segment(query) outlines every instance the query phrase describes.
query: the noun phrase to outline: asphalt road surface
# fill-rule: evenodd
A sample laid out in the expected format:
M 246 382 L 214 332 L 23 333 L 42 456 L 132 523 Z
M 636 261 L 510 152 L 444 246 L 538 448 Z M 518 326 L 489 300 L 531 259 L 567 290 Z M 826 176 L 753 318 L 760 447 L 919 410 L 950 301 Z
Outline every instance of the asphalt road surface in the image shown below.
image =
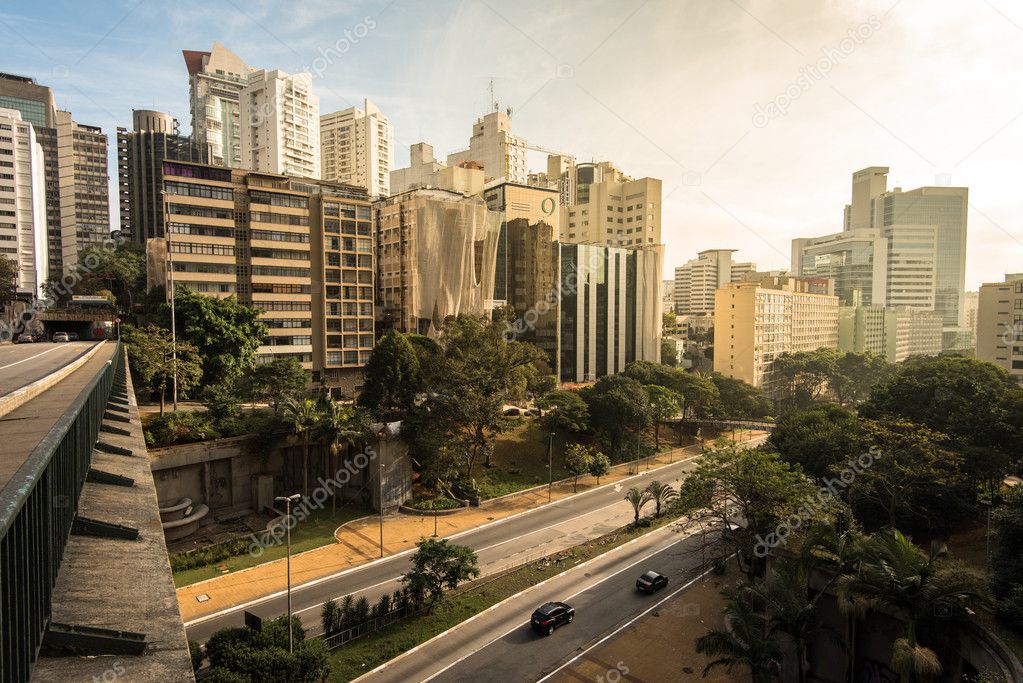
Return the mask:
M 633 486 L 644 487 L 654 480 L 675 483 L 695 468 L 696 462 L 690 458 L 609 486 L 604 486 L 450 537 L 460 544 L 469 546 L 477 551 L 484 575 L 558 551 L 619 528 L 632 520 L 632 508 L 624 499 L 624 491 Z M 345 594 L 364 595 L 372 602 L 384 593 L 389 594 L 399 586 L 398 579 L 408 569 L 411 550 L 293 588 L 292 592 L 293 610 L 312 634 L 320 631 L 320 609 L 325 600 L 342 598 Z M 280 592 L 257 601 L 232 607 L 185 623 L 188 638 L 202 642 L 219 629 L 244 625 L 244 614 L 246 610 L 265 618 L 277 617 L 287 612 L 286 592 Z M 698 453 L 698 447 L 679 457 L 692 457 Z
M 87 341 L 56 343 L 45 342 L 25 344 L 5 344 L 0 347 L 0 396 L 8 394 L 42 378 L 60 369 L 88 351 L 97 342 Z
M 670 527 L 639 539 L 546 581 L 506 601 L 360 678 L 360 683 L 415 681 L 453 682 L 498 680 L 509 683 L 541 681 L 572 658 L 653 608 L 664 599 L 684 589 L 690 581 L 702 573 L 702 540 L 698 534 L 688 535 Z M 530 628 L 528 620 L 533 609 L 550 600 L 567 602 L 577 610 L 574 621 L 557 629 L 551 637 L 537 634 Z M 646 570 L 657 571 L 669 577 L 669 586 L 652 595 L 640 594 L 635 587 L 636 578 Z M 658 656 L 654 653 L 636 652 L 637 657 Z

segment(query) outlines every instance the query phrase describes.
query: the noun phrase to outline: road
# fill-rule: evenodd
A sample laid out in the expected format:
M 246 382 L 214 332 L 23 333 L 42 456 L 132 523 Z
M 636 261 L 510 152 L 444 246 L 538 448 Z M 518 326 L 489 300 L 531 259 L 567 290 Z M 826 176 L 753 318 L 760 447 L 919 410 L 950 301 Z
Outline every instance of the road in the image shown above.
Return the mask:
M 0 396 L 5 395 L 44 377 L 60 369 L 88 351 L 97 342 L 87 341 L 58 343 L 5 344 L 0 347 Z
M 632 507 L 623 500 L 625 490 L 633 486 L 645 487 L 654 479 L 675 484 L 697 465 L 691 458 L 699 453 L 697 447 L 684 456 L 690 458 L 609 486 L 604 486 L 449 537 L 477 551 L 481 569 L 485 575 L 551 554 L 620 528 L 632 520 Z M 398 579 L 407 569 L 411 552 L 408 551 L 293 588 L 292 595 L 293 609 L 312 633 L 320 632 L 319 616 L 322 603 L 329 599 L 339 599 L 347 594 L 364 595 L 372 602 L 381 595 L 392 592 L 399 586 Z M 248 610 L 262 617 L 272 618 L 287 612 L 286 592 L 282 591 L 251 603 L 232 607 L 186 623 L 188 638 L 202 642 L 220 628 L 244 625 L 243 611 Z
M 375 683 L 425 681 L 443 682 L 500 680 L 507 683 L 539 681 L 557 671 L 575 655 L 620 629 L 667 598 L 683 590 L 690 581 L 702 572 L 701 538 L 698 534 L 686 535 L 675 525 L 642 537 L 552 578 L 505 601 L 358 679 L 362 683 Z M 536 634 L 529 627 L 528 619 L 534 608 L 550 600 L 569 602 L 576 610 L 574 622 L 561 627 L 548 637 Z M 646 570 L 654 570 L 669 576 L 669 586 L 651 597 L 635 590 L 635 579 Z

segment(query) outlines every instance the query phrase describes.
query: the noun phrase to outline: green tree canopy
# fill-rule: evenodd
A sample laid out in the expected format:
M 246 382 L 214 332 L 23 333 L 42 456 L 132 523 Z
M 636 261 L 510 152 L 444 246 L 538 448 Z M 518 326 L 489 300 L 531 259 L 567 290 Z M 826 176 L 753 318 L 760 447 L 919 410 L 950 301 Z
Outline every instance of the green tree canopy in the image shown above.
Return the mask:
M 619 459 L 625 459 L 638 453 L 642 430 L 650 426 L 653 420 L 648 394 L 639 382 L 625 375 L 608 375 L 601 378 L 593 385 L 580 392 L 588 407 L 593 427 L 606 448 Z
M 289 641 L 287 617 L 283 616 L 264 623 L 261 631 L 242 627 L 223 629 L 213 634 L 205 646 L 210 663 L 210 673 L 204 680 L 213 680 L 222 683 L 254 683 L 258 681 L 293 681 L 297 683 L 321 683 L 330 673 L 327 645 L 323 639 L 306 640 L 304 631 L 297 617 L 293 617 L 293 629 L 295 641 L 294 653 L 289 652 Z
M 271 404 L 275 412 L 279 412 L 281 405 L 289 399 L 297 399 L 308 391 L 310 382 L 310 374 L 295 357 L 276 358 L 269 363 L 256 365 L 245 370 L 238 380 L 238 387 L 241 395 L 246 402 Z
M 564 456 L 564 464 L 565 468 L 574 478 L 573 484 L 574 492 L 577 492 L 577 483 L 578 477 L 589 472 L 593 461 L 593 457 L 592 450 L 583 444 L 577 443 L 572 443 L 567 446 Z
M 577 391 L 555 390 L 548 393 L 537 405 L 541 410 L 545 412 L 541 419 L 545 429 L 549 431 L 560 430 L 571 432 L 579 432 L 586 431 L 589 427 L 589 414 L 587 405 Z
M 122 327 L 122 336 L 127 346 L 129 365 L 133 379 L 139 389 L 146 390 L 159 395 L 161 408 L 159 414 L 163 415 L 166 398 L 172 390 L 175 367 L 177 371 L 177 382 L 179 395 L 184 394 L 200 384 L 202 370 L 198 350 L 192 344 L 179 340 L 176 345 L 176 362 L 173 353 L 174 348 L 169 330 L 153 325 L 137 328 L 126 325 Z
M 1023 546 L 1023 487 L 1017 486 L 1012 489 L 1005 498 L 1002 505 L 992 513 L 992 528 L 994 533 L 995 547 L 991 560 L 991 590 L 996 600 L 999 614 L 1017 628 L 1023 628 Z
M 131 315 L 135 305 L 143 303 L 147 273 L 145 248 L 140 244 L 124 239 L 113 249 L 102 246 L 88 247 L 79 252 L 78 263 L 81 280 L 75 287 L 75 294 L 90 294 L 97 295 L 106 290 L 113 294 L 119 308 L 125 313 Z
M 207 385 L 234 381 L 242 371 L 254 365 L 256 352 L 266 335 L 266 325 L 259 321 L 260 310 L 241 304 L 234 296 L 220 299 L 201 295 L 178 288 L 175 299 L 175 315 L 179 342 L 183 340 L 192 344 L 197 348 L 202 361 L 203 373 L 202 384 Z M 160 307 L 158 317 L 169 330 L 170 306 L 166 304 Z
M 415 399 L 424 389 L 423 376 L 419 354 L 407 335 L 393 331 L 381 338 L 374 348 L 365 369 L 365 386 L 359 397 L 359 403 L 373 411 L 380 419 L 389 420 L 399 418 L 409 412 L 415 404 Z
M 17 269 L 15 263 L 4 255 L 0 255 L 0 303 L 5 303 L 14 299 L 16 294 Z
M 743 418 L 754 419 L 763 417 L 771 414 L 771 402 L 762 390 L 738 379 L 730 378 L 716 372 L 711 374 L 710 378 L 718 393 L 718 400 L 714 411 L 723 418 Z
M 417 550 L 412 556 L 410 570 L 402 576 L 402 581 L 411 591 L 418 601 L 426 600 L 430 610 L 442 600 L 444 589 L 455 589 L 459 583 L 477 577 L 480 573 L 476 553 L 469 547 L 449 543 L 447 539 L 436 540 L 430 539 L 422 539 L 417 544 Z
M 820 478 L 827 476 L 833 466 L 841 464 L 858 455 L 865 449 L 860 431 L 858 418 L 852 412 L 833 404 L 822 404 L 803 410 L 792 410 L 779 418 L 769 438 L 769 445 L 777 451 L 786 462 L 798 466 L 811 477 Z

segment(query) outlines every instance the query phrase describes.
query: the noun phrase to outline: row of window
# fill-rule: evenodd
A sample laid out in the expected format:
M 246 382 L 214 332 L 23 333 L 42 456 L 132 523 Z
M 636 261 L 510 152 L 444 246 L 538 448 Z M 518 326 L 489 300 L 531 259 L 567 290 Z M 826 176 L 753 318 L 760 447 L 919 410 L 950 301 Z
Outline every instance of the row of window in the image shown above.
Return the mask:
M 268 311 L 311 311 L 311 303 L 307 301 L 265 301 L 253 299 L 253 306 Z
M 225 188 L 214 186 L 176 182 L 165 182 L 165 190 L 167 194 L 229 201 L 233 201 L 233 190 L 229 188 Z
M 233 229 L 225 227 L 188 224 L 173 222 L 168 224 L 168 229 L 171 234 L 179 234 L 214 237 L 224 237 L 229 238 L 233 237 Z
M 252 266 L 252 274 L 256 275 L 272 277 L 291 277 L 308 278 L 310 275 L 310 268 L 295 268 L 271 266 Z
M 206 255 L 229 256 L 234 256 L 235 253 L 234 246 L 191 243 L 171 242 L 169 250 L 173 253 Z
M 269 212 L 250 211 L 250 221 L 257 222 L 285 225 L 304 226 L 309 226 L 308 216 L 298 215 L 292 215 Z
M 168 210 L 171 215 L 178 215 L 198 217 L 224 219 L 229 220 L 233 219 L 233 211 L 225 208 L 213 207 L 197 206 L 182 204 L 170 204 Z
M 252 203 L 264 204 L 274 206 L 294 208 L 308 208 L 308 199 L 305 197 L 261 191 L 250 191 L 249 196 Z
M 311 294 L 311 287 L 308 285 L 265 283 L 254 283 L 252 286 L 253 293 L 293 294 Z
M 251 232 L 251 240 L 257 240 L 274 241 L 300 243 L 309 243 L 309 234 L 292 233 L 280 231 L 262 230 L 253 229 Z

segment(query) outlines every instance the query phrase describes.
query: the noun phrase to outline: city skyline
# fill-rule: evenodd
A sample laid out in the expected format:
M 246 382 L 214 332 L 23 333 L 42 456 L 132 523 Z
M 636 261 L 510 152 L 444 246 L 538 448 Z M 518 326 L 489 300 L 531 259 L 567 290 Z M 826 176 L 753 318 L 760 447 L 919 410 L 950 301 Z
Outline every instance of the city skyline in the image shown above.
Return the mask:
M 440 159 L 466 146 L 473 121 L 488 109 L 490 79 L 501 107 L 514 107 L 514 132 L 534 144 L 575 155 L 578 160 L 610 160 L 631 176 L 663 179 L 665 264 L 670 269 L 707 248 L 741 248 L 765 269 L 786 267 L 792 237 L 839 231 L 851 170 L 879 164 L 896 169 L 889 184 L 906 188 L 942 184 L 971 187 L 966 289 L 1016 271 L 1023 244 L 1011 216 L 1020 208 L 1011 189 L 1007 150 L 1023 139 L 1017 120 L 1023 97 L 971 78 L 974 69 L 1010 70 L 1018 24 L 1007 4 L 978 2 L 968 7 L 944 3 L 914 14 L 911 2 L 861 2 L 852 7 L 806 10 L 795 3 L 693 3 L 682 6 L 656 0 L 634 7 L 608 7 L 587 14 L 582 30 L 564 31 L 566 23 L 580 16 L 571 7 L 549 8 L 530 2 L 515 8 L 447 3 L 416 6 L 392 3 L 311 4 L 295 8 L 272 3 L 245 6 L 176 5 L 173 13 L 145 3 L 118 3 L 102 9 L 50 4 L 0 15 L 0 28 L 8 37 L 7 71 L 28 75 L 55 89 L 59 107 L 112 136 L 118 126 L 130 125 L 132 108 L 165 110 L 188 127 L 188 87 L 181 49 L 206 49 L 219 40 L 256 68 L 311 72 L 323 113 L 358 105 L 367 97 L 378 103 L 395 128 L 395 168 L 407 165 L 409 144 L 432 143 Z M 466 43 L 451 34 L 455 28 L 484 48 L 465 60 Z M 939 37 L 954 26 L 961 41 L 947 46 Z M 120 88 L 110 93 L 104 80 L 116 70 Z M 542 155 L 532 154 L 530 170 L 543 170 Z M 663 91 L 650 90 L 650 83 L 665 83 Z

